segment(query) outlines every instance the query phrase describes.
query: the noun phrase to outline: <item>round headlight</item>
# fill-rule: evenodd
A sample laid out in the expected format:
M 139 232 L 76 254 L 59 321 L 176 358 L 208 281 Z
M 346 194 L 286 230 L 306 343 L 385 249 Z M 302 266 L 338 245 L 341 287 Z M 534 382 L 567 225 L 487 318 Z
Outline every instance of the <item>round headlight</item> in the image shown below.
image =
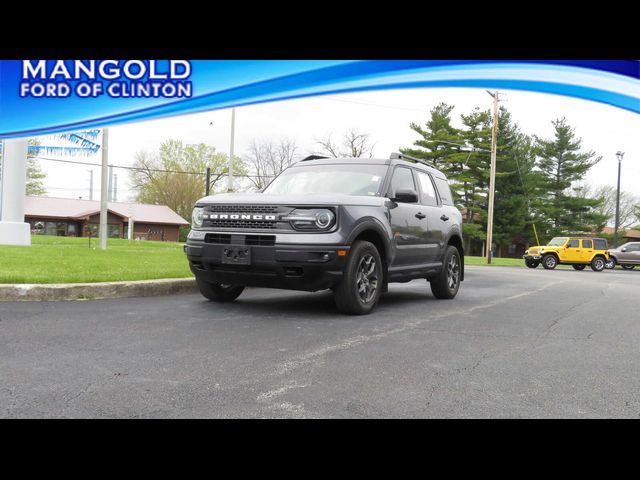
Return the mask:
M 329 211 L 321 211 L 323 212 L 318 212 L 316 215 L 316 224 L 319 228 L 323 229 L 328 227 L 331 223 L 333 219 L 333 213 Z
M 196 207 L 193 209 L 192 216 L 192 225 L 194 228 L 198 228 L 202 227 L 203 221 L 203 210 L 205 210 L 201 207 Z

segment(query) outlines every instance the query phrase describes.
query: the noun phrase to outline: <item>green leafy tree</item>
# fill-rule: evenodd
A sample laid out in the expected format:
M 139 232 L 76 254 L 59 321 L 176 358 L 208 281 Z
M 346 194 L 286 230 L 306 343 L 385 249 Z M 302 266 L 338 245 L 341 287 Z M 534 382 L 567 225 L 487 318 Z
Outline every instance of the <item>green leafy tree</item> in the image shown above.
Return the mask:
M 47 194 L 46 190 L 44 187 L 44 180 L 47 175 L 42 170 L 34 154 L 27 154 L 27 180 L 25 194 L 31 196 L 42 196 Z M 40 141 L 36 139 L 28 139 L 28 145 L 38 146 L 40 145 Z
M 191 212 L 196 201 L 205 195 L 206 171 L 207 166 L 211 168 L 211 192 L 215 191 L 228 172 L 228 156 L 205 144 L 185 145 L 180 140 L 169 140 L 162 143 L 158 152 L 139 151 L 135 155 L 134 166 L 137 170 L 132 170 L 130 176 L 131 184 L 137 192 L 137 201 L 144 203 L 167 205 L 187 220 L 190 220 Z M 242 160 L 238 157 L 234 157 L 233 165 L 234 175 L 246 175 L 246 168 Z
M 582 180 L 590 168 L 601 160 L 602 156 L 597 156 L 593 151 L 583 152 L 581 139 L 575 137 L 574 129 L 570 126 L 565 118 L 561 118 L 552 122 L 555 130 L 554 138 L 548 140 L 536 138 L 536 147 L 538 159 L 537 166 L 544 176 L 543 188 L 546 193 L 545 197 L 546 203 L 541 206 L 541 212 L 546 219 L 545 229 L 548 236 L 592 231 L 595 226 L 603 224 L 606 220 L 594 210 L 599 204 L 601 200 L 572 195 L 570 189 L 573 183 Z

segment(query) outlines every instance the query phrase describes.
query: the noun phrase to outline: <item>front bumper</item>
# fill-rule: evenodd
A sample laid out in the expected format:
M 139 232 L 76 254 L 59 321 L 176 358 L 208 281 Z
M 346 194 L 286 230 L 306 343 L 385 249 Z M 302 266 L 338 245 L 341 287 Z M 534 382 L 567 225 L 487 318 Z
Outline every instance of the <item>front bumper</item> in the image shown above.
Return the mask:
M 184 247 L 192 272 L 200 279 L 210 282 L 258 287 L 311 291 L 324 290 L 338 284 L 342 278 L 343 270 L 350 247 L 341 245 L 310 244 L 306 245 L 278 244 L 271 246 L 215 244 L 189 239 Z M 223 263 L 224 251 L 236 247 L 250 249 L 250 261 L 248 265 Z M 338 250 L 345 251 L 345 256 L 338 256 Z
M 526 262 L 526 260 L 533 261 L 541 261 L 542 257 L 541 255 L 523 255 L 523 258 Z

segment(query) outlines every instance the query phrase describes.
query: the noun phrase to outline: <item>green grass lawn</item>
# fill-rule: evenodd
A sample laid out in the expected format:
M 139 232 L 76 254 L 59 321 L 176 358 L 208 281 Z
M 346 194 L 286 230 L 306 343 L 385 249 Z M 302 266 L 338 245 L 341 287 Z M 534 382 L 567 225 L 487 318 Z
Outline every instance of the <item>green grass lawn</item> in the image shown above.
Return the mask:
M 119 281 L 192 277 L 182 244 L 167 242 L 141 241 L 132 241 L 120 239 L 109 239 L 107 251 L 100 250 L 98 239 L 91 238 L 91 247 L 87 238 L 40 236 L 32 236 L 32 247 L 0 246 L 0 283 L 73 283 Z
M 524 267 L 524 260 L 515 258 L 497 258 L 493 257 L 492 260 L 491 266 L 515 266 Z M 485 257 L 471 256 L 465 256 L 465 265 L 487 265 Z

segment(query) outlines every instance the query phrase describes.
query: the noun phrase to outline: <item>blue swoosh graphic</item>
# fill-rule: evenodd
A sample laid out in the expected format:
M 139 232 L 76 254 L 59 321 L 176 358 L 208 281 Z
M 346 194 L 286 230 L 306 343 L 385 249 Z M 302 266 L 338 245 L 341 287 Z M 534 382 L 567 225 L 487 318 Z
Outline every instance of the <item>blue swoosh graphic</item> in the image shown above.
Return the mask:
M 0 64 L 0 138 L 32 136 L 95 128 L 131 122 L 281 100 L 339 93 L 406 88 L 468 87 L 513 89 L 564 95 L 604 103 L 640 114 L 640 62 L 636 60 L 368 60 L 363 61 L 319 60 L 192 61 L 192 71 L 193 97 L 179 100 L 164 98 L 112 98 L 105 95 L 94 98 L 21 98 L 18 93 L 22 66 L 22 61 L 2 60 Z

